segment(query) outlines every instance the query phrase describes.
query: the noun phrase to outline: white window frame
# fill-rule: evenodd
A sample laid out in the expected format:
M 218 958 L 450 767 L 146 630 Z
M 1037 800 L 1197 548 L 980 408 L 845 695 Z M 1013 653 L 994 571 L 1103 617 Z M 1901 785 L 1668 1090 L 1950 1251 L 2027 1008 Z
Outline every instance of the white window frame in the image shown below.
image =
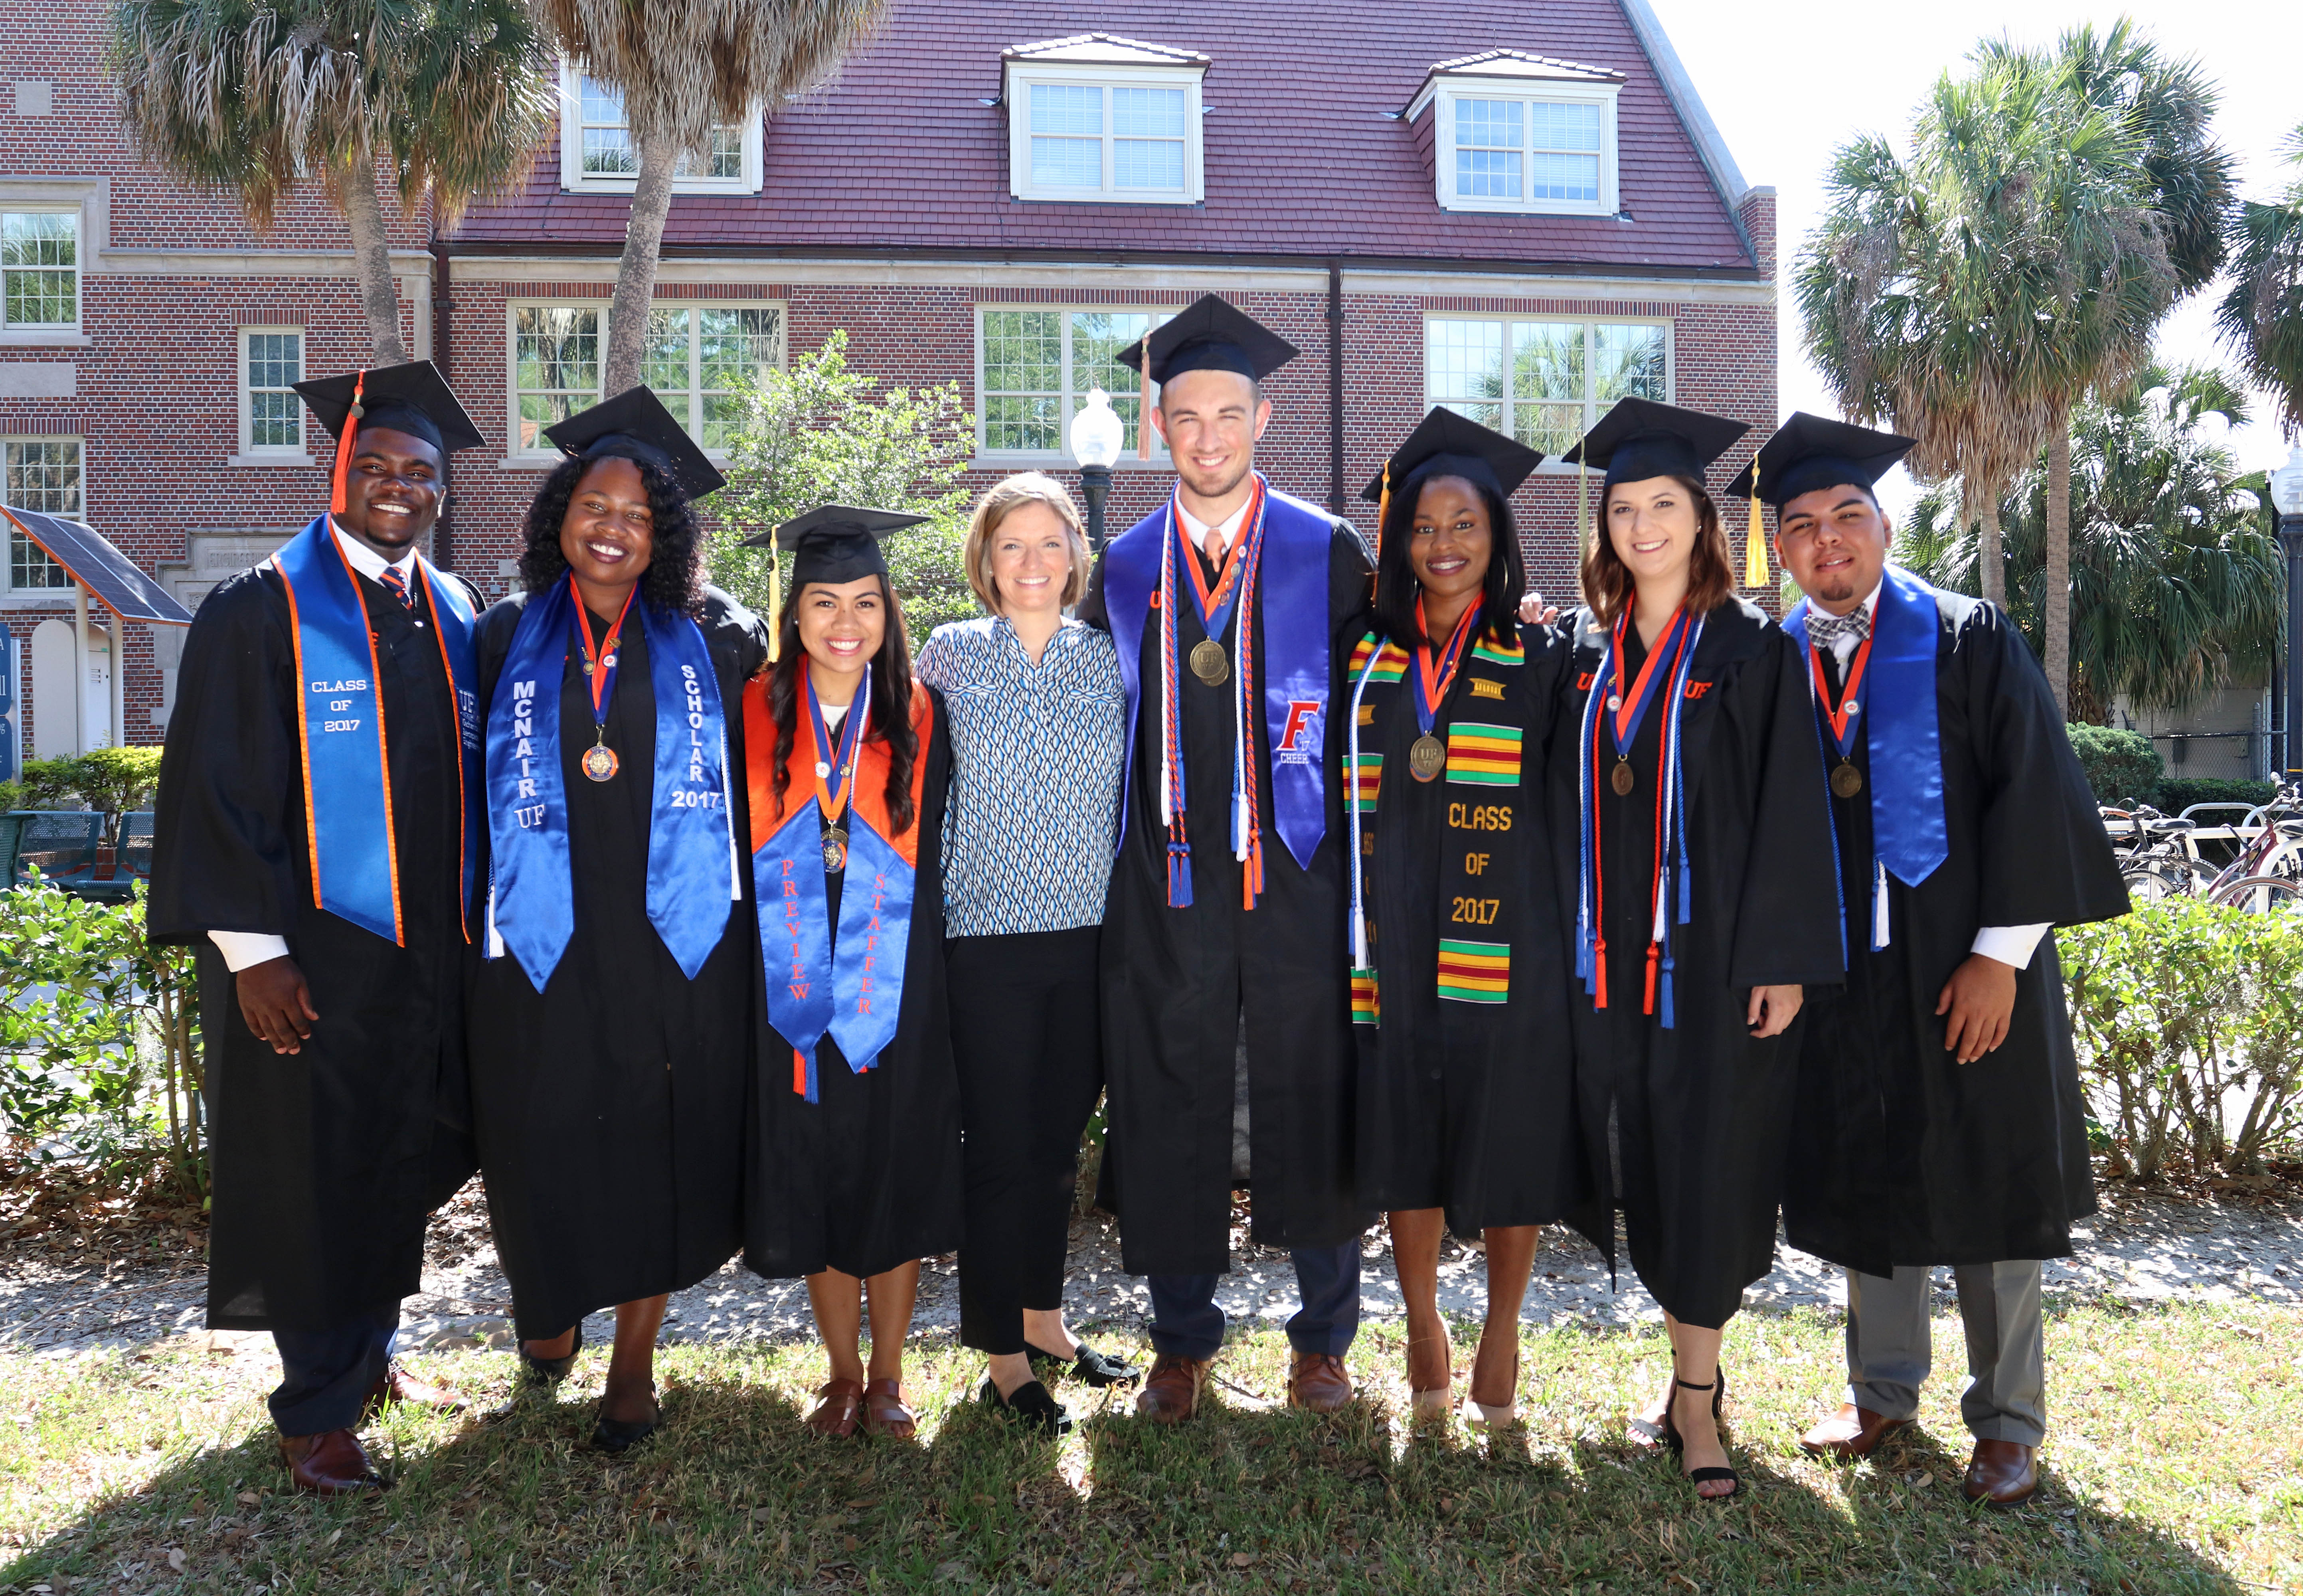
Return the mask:
M 69 322 L 18 323 L 7 320 L 4 291 L 0 291 L 0 333 L 12 340 L 79 335 L 85 321 L 85 276 L 89 255 L 88 224 L 83 205 L 0 201 L 0 214 L 59 215 L 72 218 L 74 263 L 68 268 L 41 266 L 40 270 L 70 270 L 72 277 L 73 318 Z
M 1051 61 L 1008 61 L 1004 95 L 1009 131 L 1010 194 L 1019 199 L 1042 202 L 1138 205 L 1195 205 L 1205 199 L 1202 66 L 1138 66 Z M 1102 183 L 1099 189 L 1037 187 L 1032 182 L 1030 93 L 1034 86 L 1088 87 L 1104 90 Z M 1164 191 L 1113 187 L 1110 90 L 1117 88 L 1157 88 L 1184 91 L 1184 186 L 1180 190 Z
M 309 464 L 314 459 L 310 447 L 312 418 L 299 411 L 299 443 L 292 446 L 256 444 L 254 437 L 251 339 L 258 336 L 294 334 L 299 338 L 299 380 L 302 376 L 309 342 L 306 327 L 297 324 L 240 326 L 236 341 L 238 365 L 239 452 L 242 460 L 288 464 Z
M 562 61 L 560 71 L 561 182 L 563 191 L 629 194 L 635 190 L 637 177 L 592 173 L 584 171 L 581 80 L 586 75 L 578 63 Z M 764 110 L 755 107 L 745 119 L 742 130 L 742 169 L 739 176 L 732 178 L 683 176 L 674 178 L 674 193 L 757 193 L 763 188 L 764 156 Z
M 520 412 L 517 346 L 518 313 L 525 309 L 563 309 L 595 312 L 601 361 L 604 365 L 610 330 L 610 301 L 604 300 L 519 298 L 506 301 L 503 318 L 507 434 L 503 464 L 526 467 L 555 462 L 561 456 L 551 445 L 524 448 L 519 442 Z M 652 311 L 689 311 L 692 318 L 707 310 L 772 310 L 778 313 L 772 363 L 780 369 L 788 365 L 790 312 L 788 300 L 655 300 Z M 690 319 L 687 425 L 693 430 L 702 426 L 700 376 L 700 319 Z M 704 452 L 716 462 L 727 460 L 724 451 L 706 446 Z
M 1078 303 L 978 303 L 974 326 L 974 357 L 975 465 L 989 468 L 1076 464 L 1069 448 L 1071 422 L 1085 401 L 1086 389 L 1075 386 L 1071 317 L 1078 314 L 1144 315 L 1153 330 L 1175 315 L 1181 307 Z M 986 315 L 1014 312 L 1054 314 L 1062 317 L 1059 399 L 1062 447 L 1049 451 L 991 449 L 987 442 L 990 421 L 986 391 Z M 1141 416 L 1142 437 L 1150 441 L 1149 458 L 1143 457 L 1135 439 L 1126 444 L 1114 469 L 1164 468 L 1168 460 L 1166 444 L 1149 420 L 1148 408 L 1157 403 L 1160 385 L 1151 383 L 1145 412 Z M 1133 393 L 1142 398 L 1145 388 L 1140 382 Z
M 1584 412 L 1582 429 L 1589 431 L 1613 401 L 1603 401 L 1596 396 L 1596 363 L 1593 359 L 1593 330 L 1601 326 L 1658 327 L 1663 333 L 1664 366 L 1662 402 L 1675 403 L 1675 322 L 1663 316 L 1496 314 L 1432 310 L 1423 317 L 1425 336 L 1421 357 L 1423 366 L 1421 397 L 1425 414 L 1443 401 L 1431 397 L 1429 350 L 1430 326 L 1436 322 L 1554 326 L 1578 323 L 1585 328 L 1585 390 L 1582 401 Z M 1503 406 L 1499 429 L 1516 438 L 1510 380 L 1514 358 L 1510 334 L 1506 329 L 1504 352 L 1505 391 L 1497 401 Z M 1556 451 L 1548 451 L 1537 474 L 1574 475 L 1580 468 L 1559 460 Z
M 1503 77 L 1451 76 L 1436 80 L 1427 92 L 1434 119 L 1433 166 L 1438 203 L 1444 211 L 1516 215 L 1614 215 L 1620 211 L 1618 106 L 1620 84 Z M 1542 104 L 1598 105 L 1601 109 L 1597 200 L 1532 198 L 1531 156 L 1523 158 L 1523 196 L 1519 198 L 1458 194 L 1456 187 L 1455 104 L 1460 99 L 1519 101 L 1524 107 Z M 1531 118 L 1523 111 L 1523 126 L 1531 126 Z
M 13 527 L 0 521 L 0 529 L 6 533 L 5 549 L 0 549 L 0 592 L 21 603 L 38 603 L 44 600 L 61 602 L 70 600 L 76 585 L 69 580 L 62 586 L 17 587 L 13 577 L 13 543 L 20 535 Z M 80 490 L 81 502 L 76 514 L 64 518 L 85 522 L 88 488 L 87 448 L 84 436 L 75 434 L 44 434 L 9 432 L 0 435 L 0 452 L 12 443 L 71 443 L 80 450 Z M 5 498 L 6 490 L 4 473 L 0 471 L 0 498 Z M 41 513 L 61 514 L 45 511 Z

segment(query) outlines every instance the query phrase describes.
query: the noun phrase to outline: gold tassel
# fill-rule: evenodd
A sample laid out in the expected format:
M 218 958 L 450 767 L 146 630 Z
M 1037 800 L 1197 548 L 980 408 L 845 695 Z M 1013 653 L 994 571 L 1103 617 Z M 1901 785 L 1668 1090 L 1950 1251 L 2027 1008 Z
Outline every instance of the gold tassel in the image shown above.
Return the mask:
M 770 552 L 769 589 L 770 630 L 767 655 L 770 664 L 777 663 L 780 657 L 780 607 L 779 556 L 772 545 Z
M 1379 504 L 1379 517 L 1374 542 L 1376 570 L 1379 573 L 1383 531 L 1388 516 L 1391 490 L 1391 467 L 1388 459 L 1383 467 Z M 1372 599 L 1376 583 L 1379 581 L 1379 574 L 1371 580 L 1371 595 Z
M 1750 502 L 1750 509 L 1744 582 L 1749 587 L 1765 587 L 1769 582 L 1769 565 L 1766 550 L 1761 499 L 1754 493 Z

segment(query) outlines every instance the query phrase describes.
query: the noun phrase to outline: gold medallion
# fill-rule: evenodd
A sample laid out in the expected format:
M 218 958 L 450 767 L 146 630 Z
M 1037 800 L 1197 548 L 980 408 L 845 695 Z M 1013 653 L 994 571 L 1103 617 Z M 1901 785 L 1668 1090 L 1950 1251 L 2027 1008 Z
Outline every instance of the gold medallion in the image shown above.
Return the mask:
M 1445 767 L 1447 760 L 1446 746 L 1435 736 L 1424 733 L 1413 743 L 1409 751 L 1409 765 L 1411 773 L 1416 781 L 1428 782 L 1435 779 Z
M 600 743 L 585 751 L 579 761 L 583 773 L 594 782 L 605 782 L 615 776 L 620 767 L 620 759 L 613 750 Z
M 828 874 L 844 873 L 848 849 L 848 832 L 838 824 L 824 827 L 822 835 L 822 845 L 824 867 Z
M 1633 771 L 1627 759 L 1619 758 L 1609 775 L 1610 788 L 1618 796 L 1628 796 L 1633 790 L 1635 780 Z
M 1863 785 L 1863 775 L 1849 762 L 1844 760 L 1831 772 L 1830 789 L 1835 796 L 1843 799 L 1852 798 L 1861 791 Z
M 1212 639 L 1203 639 L 1194 646 L 1189 656 L 1190 667 L 1198 679 L 1207 685 L 1214 686 L 1223 684 L 1229 673 L 1228 659 L 1223 646 Z

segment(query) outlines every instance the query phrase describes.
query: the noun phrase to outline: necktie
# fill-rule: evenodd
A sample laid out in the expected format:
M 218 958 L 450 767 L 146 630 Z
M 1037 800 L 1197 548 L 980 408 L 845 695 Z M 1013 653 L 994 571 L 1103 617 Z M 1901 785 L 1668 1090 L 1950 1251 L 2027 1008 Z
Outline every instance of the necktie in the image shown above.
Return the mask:
M 1808 618 L 1808 630 L 1814 644 L 1836 656 L 1837 646 L 1843 638 L 1851 646 L 1860 646 L 1868 637 L 1871 627 L 1868 610 L 1860 606 L 1846 615 L 1836 617 L 1811 609 Z
M 415 600 L 399 567 L 395 565 L 386 565 L 378 580 L 405 606 L 412 610 L 415 606 Z
M 1211 525 L 1203 536 L 1202 551 L 1211 569 L 1219 573 L 1223 569 L 1226 549 L 1219 528 Z

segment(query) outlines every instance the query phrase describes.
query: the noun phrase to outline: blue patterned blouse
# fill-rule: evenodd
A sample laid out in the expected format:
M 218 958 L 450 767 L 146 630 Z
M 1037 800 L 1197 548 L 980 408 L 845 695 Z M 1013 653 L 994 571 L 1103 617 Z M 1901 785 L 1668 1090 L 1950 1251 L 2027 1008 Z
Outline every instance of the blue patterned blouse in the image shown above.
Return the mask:
M 953 937 L 1053 931 L 1101 924 L 1114 849 L 1126 742 L 1125 704 L 1116 651 L 1109 634 L 1076 621 L 1064 621 L 1033 666 L 1008 619 L 993 616 L 937 628 L 916 659 L 915 676 L 944 694 L 954 762 L 943 835 L 947 933 Z

